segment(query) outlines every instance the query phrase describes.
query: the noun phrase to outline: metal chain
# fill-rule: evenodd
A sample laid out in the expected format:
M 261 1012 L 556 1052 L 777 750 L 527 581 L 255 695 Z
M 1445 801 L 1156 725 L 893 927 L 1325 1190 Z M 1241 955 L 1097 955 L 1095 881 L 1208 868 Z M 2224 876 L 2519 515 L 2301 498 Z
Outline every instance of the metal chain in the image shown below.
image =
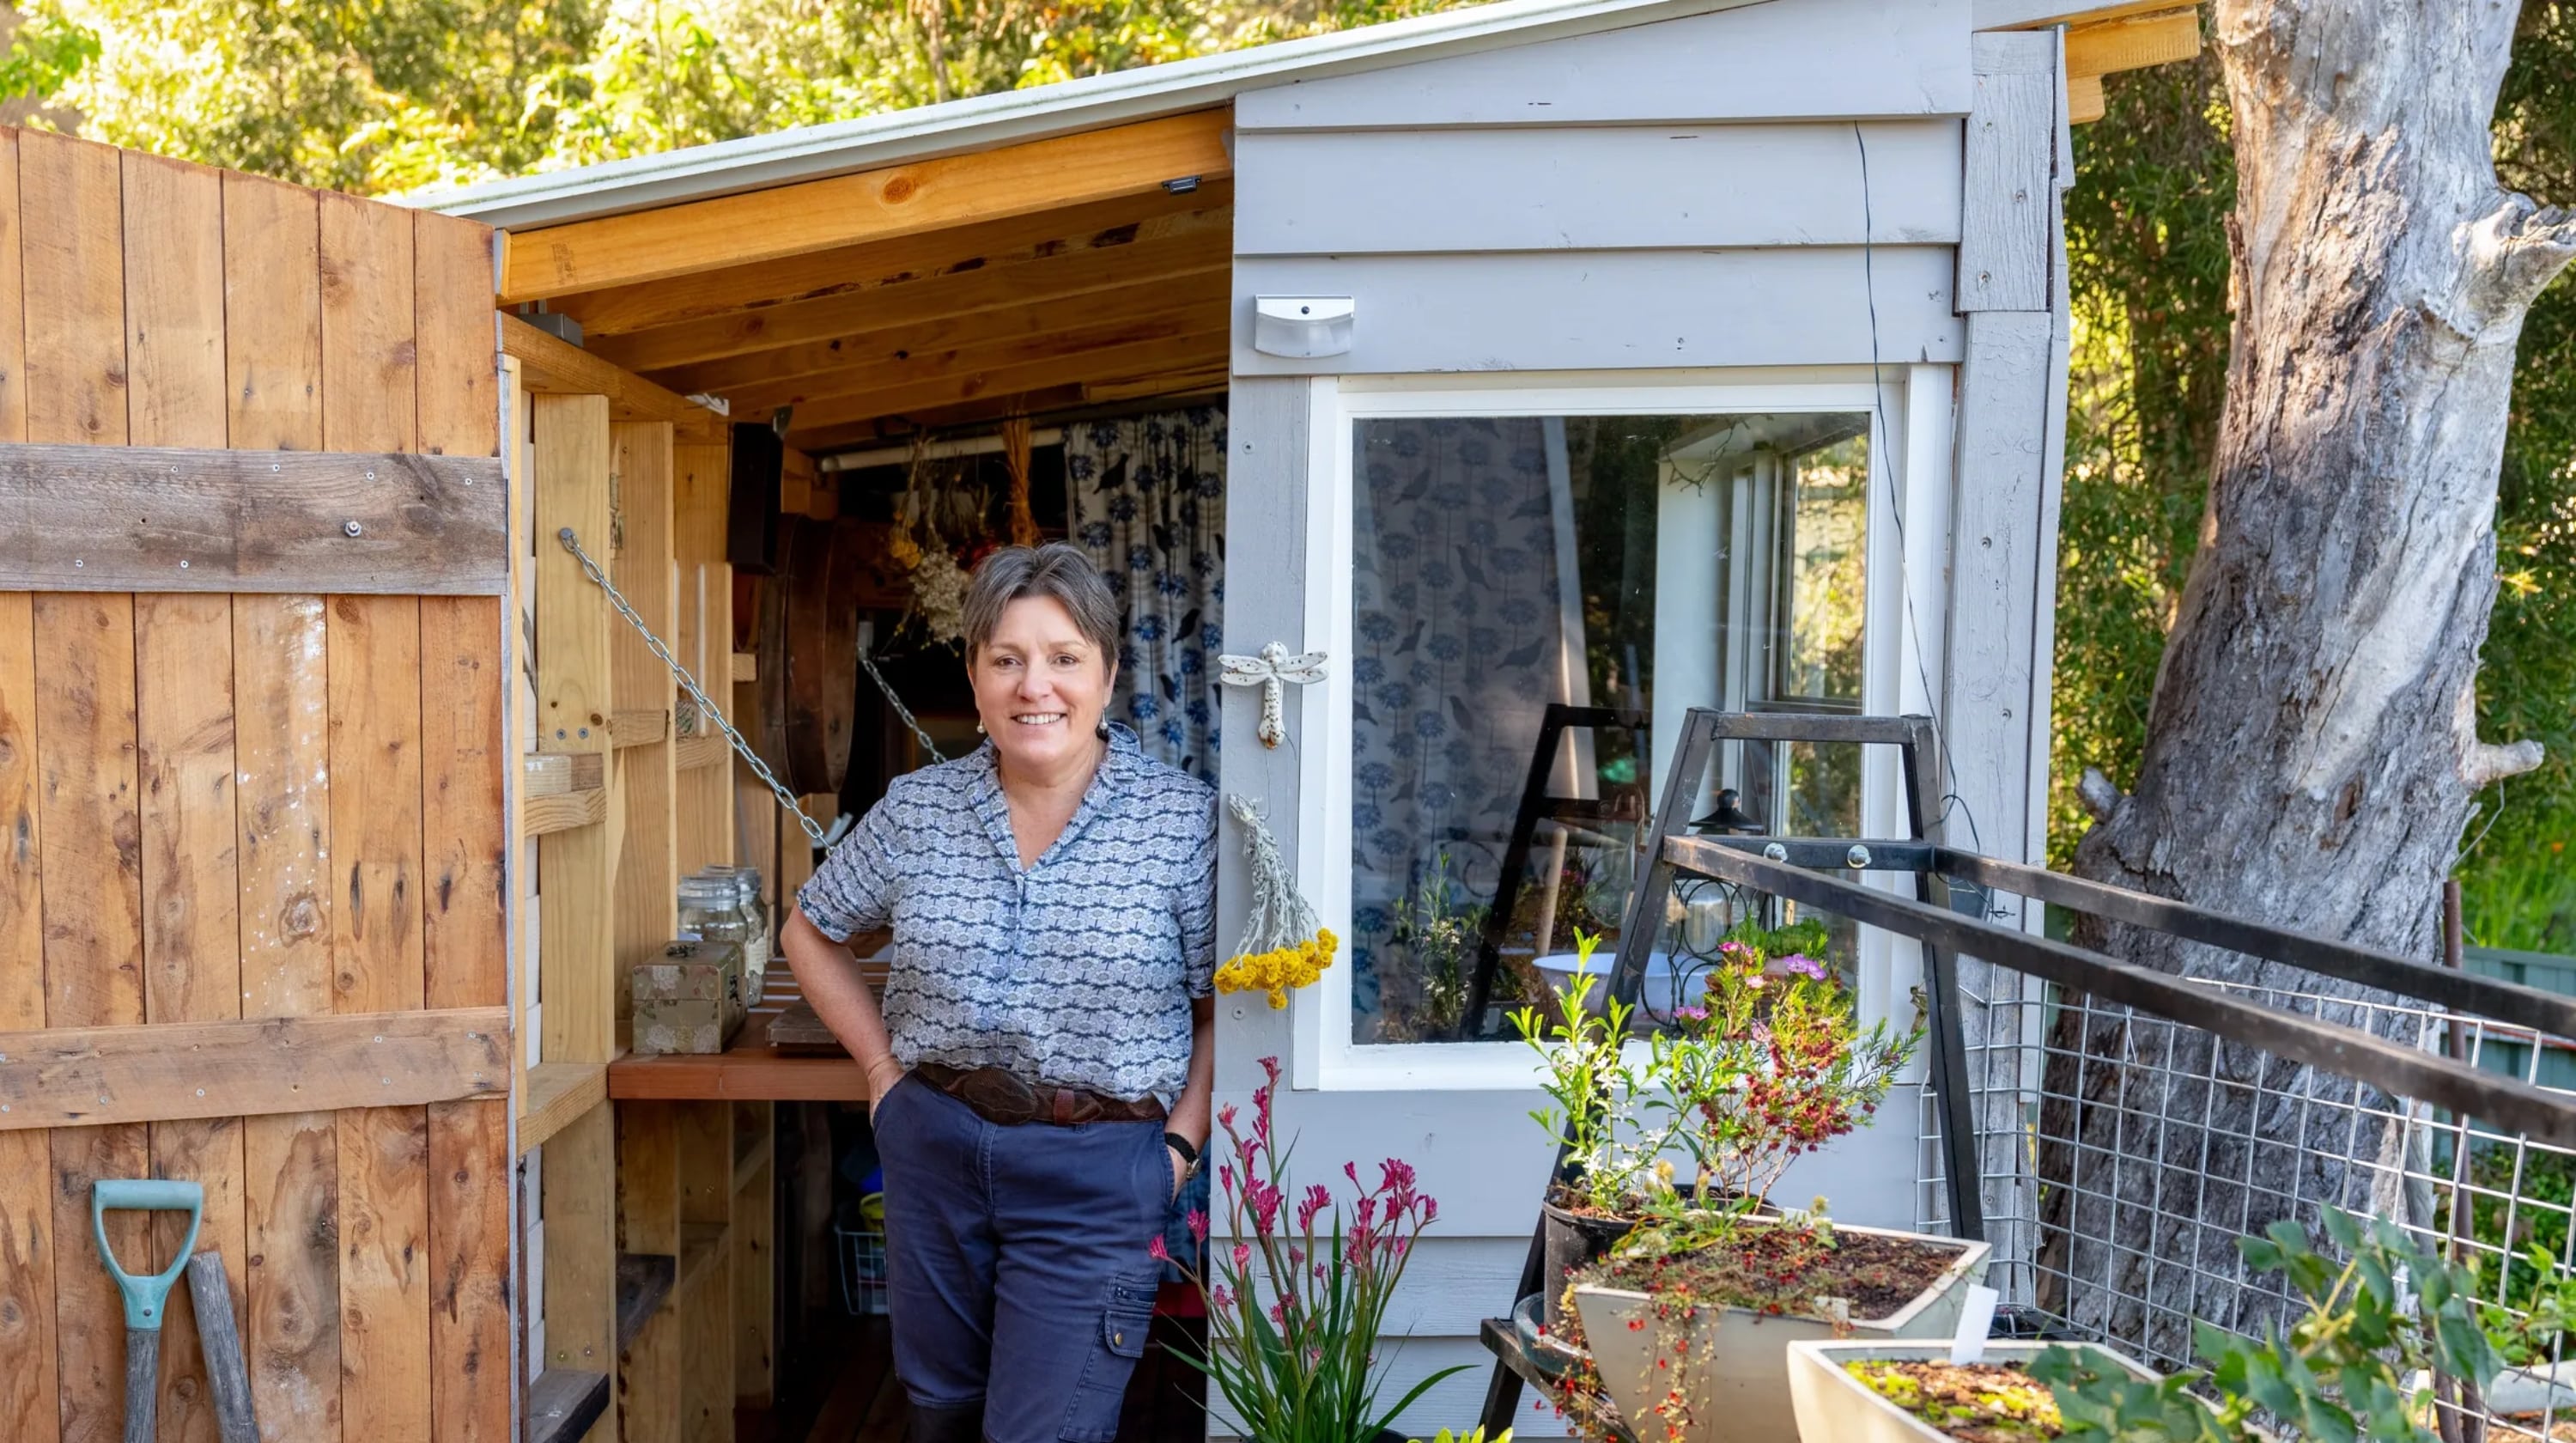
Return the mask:
M 947 759 L 879 671 L 867 649 L 863 646 L 858 653 L 858 660 L 879 689 L 885 700 L 903 723 L 908 727 L 934 763 L 945 762 Z
M 560 528 L 558 539 L 578 561 L 586 575 L 603 590 L 616 609 L 641 636 L 653 654 L 663 662 L 698 707 L 700 719 L 714 722 L 757 778 L 773 792 L 784 809 L 793 816 L 815 846 L 826 845 L 827 831 L 804 812 L 798 800 L 761 760 L 744 737 L 727 721 L 721 709 L 702 691 L 685 667 L 679 662 L 588 553 L 581 546 L 572 527 Z

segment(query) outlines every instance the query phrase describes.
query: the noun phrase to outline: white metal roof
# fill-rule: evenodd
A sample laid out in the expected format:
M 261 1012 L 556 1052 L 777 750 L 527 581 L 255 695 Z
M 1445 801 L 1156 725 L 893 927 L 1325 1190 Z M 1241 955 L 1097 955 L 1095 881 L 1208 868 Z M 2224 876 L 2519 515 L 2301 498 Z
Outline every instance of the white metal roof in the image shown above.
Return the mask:
M 1494 0 L 1472 8 L 878 115 L 410 197 L 407 203 L 515 229 L 552 225 L 878 168 L 1212 107 L 1246 90 L 1660 21 L 1780 0 Z
M 411 197 L 406 202 L 516 230 L 553 225 L 973 151 L 1221 105 L 1243 91 L 1645 24 L 1781 0 L 1493 0 L 1470 8 L 1046 85 Z M 2135 11 L 2139 0 L 1973 0 L 1973 29 L 2017 28 Z

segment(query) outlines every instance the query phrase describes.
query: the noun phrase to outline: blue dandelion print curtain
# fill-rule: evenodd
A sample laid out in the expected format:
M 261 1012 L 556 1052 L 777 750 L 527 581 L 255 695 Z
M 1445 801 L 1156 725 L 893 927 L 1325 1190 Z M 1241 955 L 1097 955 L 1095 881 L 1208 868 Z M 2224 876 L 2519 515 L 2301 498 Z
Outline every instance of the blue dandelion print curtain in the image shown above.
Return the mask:
M 1222 408 L 1202 407 L 1066 427 L 1064 448 L 1073 535 L 1120 595 L 1126 611 L 1126 639 L 1120 653 L 1122 697 L 1110 711 L 1134 727 L 1147 751 L 1213 784 L 1218 774 L 1218 657 L 1221 647 L 1226 419 Z

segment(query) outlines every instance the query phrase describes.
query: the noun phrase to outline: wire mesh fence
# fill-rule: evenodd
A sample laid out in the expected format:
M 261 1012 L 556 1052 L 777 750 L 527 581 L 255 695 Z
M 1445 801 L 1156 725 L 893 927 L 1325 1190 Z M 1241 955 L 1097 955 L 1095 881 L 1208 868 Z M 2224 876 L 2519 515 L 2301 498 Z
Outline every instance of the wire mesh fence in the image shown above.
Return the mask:
M 2109 1342 L 2166 1371 L 2193 1367 L 2195 1322 L 2250 1336 L 2292 1320 L 2297 1305 L 2279 1276 L 2247 1268 L 2235 1242 L 2286 1219 L 2317 1235 L 2326 1207 L 2392 1221 L 2420 1244 L 2469 1266 L 2487 1330 L 2507 1342 L 2508 1371 L 2463 1402 L 2441 1395 L 2445 1438 L 2576 1440 L 2576 1364 L 2561 1325 L 2576 1326 L 2576 1228 L 2570 1228 L 2576 1153 L 2441 1111 L 2365 1081 L 2345 1080 L 2168 1018 L 2078 995 L 2021 972 L 1963 958 L 1959 970 L 1986 1237 L 1996 1246 L 1987 1282 L 2002 1291 L 2014 1332 Z M 2576 1047 L 2532 1029 L 2357 990 L 2280 967 L 2260 967 L 2257 983 L 2211 975 L 2224 955 L 2199 948 L 2198 986 L 2548 1086 L 2576 1077 Z M 1921 1110 L 1918 1221 L 1932 1231 L 1949 1226 L 1938 1095 L 1927 1085 Z

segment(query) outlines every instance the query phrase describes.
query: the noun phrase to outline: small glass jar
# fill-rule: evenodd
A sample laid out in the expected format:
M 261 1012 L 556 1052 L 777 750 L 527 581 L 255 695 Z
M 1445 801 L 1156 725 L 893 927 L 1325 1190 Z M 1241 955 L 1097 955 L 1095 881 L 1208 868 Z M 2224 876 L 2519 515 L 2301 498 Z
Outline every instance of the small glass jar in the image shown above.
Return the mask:
M 678 887 L 678 939 L 701 940 L 747 945 L 752 923 L 741 907 L 738 888 L 731 877 L 713 877 L 702 874 L 683 880 Z
M 766 969 L 773 955 L 771 918 L 761 896 L 762 876 L 757 867 L 710 867 L 709 874 L 727 874 L 737 887 L 737 901 L 749 928 L 743 943 L 745 997 L 747 1004 L 756 1006 L 762 997 Z

